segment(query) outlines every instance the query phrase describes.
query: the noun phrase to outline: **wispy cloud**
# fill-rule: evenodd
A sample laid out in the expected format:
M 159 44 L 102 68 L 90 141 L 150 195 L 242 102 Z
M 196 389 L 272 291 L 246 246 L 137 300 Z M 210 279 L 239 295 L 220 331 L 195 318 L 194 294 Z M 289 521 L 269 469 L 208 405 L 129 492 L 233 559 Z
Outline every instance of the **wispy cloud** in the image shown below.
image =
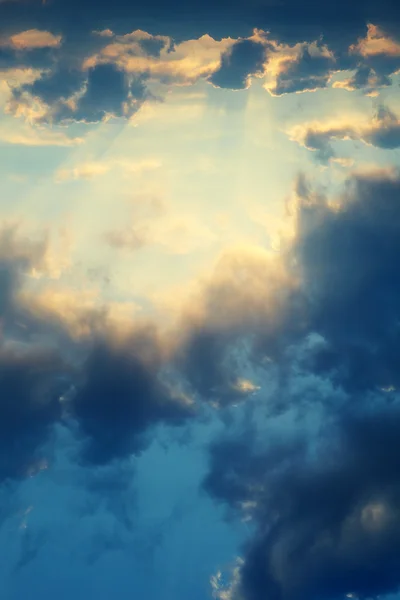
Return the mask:
M 25 146 L 34 146 L 38 147 L 43 146 L 50 146 L 71 147 L 79 145 L 83 143 L 85 139 L 78 137 L 71 137 L 65 133 L 48 129 L 43 129 L 23 127 L 16 127 L 13 129 L 9 127 L 5 128 L 0 126 L 0 143 Z
M 64 182 L 83 179 L 89 180 L 106 174 L 111 170 L 120 170 L 125 175 L 140 175 L 148 171 L 152 171 L 158 169 L 162 166 L 162 162 L 156 159 L 148 159 L 133 160 L 119 159 L 113 159 L 106 161 L 94 161 L 84 162 L 70 168 L 64 168 L 57 171 L 55 178 L 57 182 Z

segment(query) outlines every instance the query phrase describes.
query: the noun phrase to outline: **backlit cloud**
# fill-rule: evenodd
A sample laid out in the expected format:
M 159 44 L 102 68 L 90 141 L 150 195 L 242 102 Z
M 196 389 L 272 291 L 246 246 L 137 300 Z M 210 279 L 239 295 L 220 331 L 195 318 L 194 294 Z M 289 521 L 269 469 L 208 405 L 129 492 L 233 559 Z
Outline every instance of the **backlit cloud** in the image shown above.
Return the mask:
M 9 45 L 18 50 L 29 50 L 45 48 L 56 48 L 60 46 L 62 41 L 62 35 L 55 35 L 48 31 L 44 31 L 36 29 L 30 29 L 10 36 L 8 43 Z
M 336 155 L 331 143 L 336 141 L 346 140 L 361 141 L 369 145 L 388 150 L 398 148 L 400 144 L 400 123 L 398 117 L 386 107 L 381 106 L 371 121 L 356 123 L 352 120 L 334 123 L 313 123 L 297 126 L 289 132 L 291 139 L 299 143 L 309 150 L 314 151 L 318 159 L 322 161 L 336 160 Z
M 216 584 L 216 597 L 258 600 L 265 597 L 266 592 L 274 598 L 333 598 L 346 595 L 373 596 L 395 592 L 399 585 L 397 563 L 400 534 L 397 506 L 398 486 L 398 447 L 396 437 L 399 415 L 397 364 L 398 338 L 391 325 L 397 318 L 398 277 L 395 273 L 398 239 L 397 225 L 399 180 L 398 173 L 377 172 L 373 174 L 355 175 L 348 182 L 347 189 L 338 201 L 330 203 L 320 194 L 315 194 L 303 179 L 298 182 L 297 235 L 290 252 L 302 275 L 305 329 L 295 341 L 272 361 L 276 368 L 284 370 L 275 387 L 265 390 L 265 405 L 255 405 L 253 417 L 246 418 L 211 448 L 211 470 L 205 482 L 206 489 L 244 517 L 252 520 L 255 531 L 253 539 L 245 548 L 244 561 L 240 564 L 230 590 Z M 281 333 L 294 333 L 293 324 L 288 322 Z

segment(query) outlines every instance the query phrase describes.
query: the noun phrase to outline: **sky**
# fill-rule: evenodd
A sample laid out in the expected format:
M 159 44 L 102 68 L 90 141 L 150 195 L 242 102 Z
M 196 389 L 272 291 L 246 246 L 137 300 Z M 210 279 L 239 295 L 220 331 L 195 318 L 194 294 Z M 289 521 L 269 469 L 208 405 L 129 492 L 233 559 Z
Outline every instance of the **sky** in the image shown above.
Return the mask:
M 0 0 L 0 600 L 346 600 L 395 600 L 400 593 L 400 8 L 396 0 L 309 1 L 289 0 L 149 0 Z

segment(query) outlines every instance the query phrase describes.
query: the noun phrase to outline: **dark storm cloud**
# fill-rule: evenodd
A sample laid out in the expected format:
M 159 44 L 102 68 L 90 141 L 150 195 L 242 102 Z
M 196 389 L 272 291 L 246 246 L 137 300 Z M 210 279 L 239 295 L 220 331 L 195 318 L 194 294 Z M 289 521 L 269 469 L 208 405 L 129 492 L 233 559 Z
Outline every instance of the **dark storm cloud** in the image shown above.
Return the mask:
M 0 478 L 25 475 L 35 460 L 35 453 L 40 445 L 47 439 L 51 426 L 60 416 L 60 407 L 58 401 L 62 388 L 62 376 L 65 366 L 58 352 L 51 346 L 28 340 L 26 344 L 22 339 L 19 321 L 21 315 L 17 305 L 16 297 L 22 276 L 33 267 L 41 267 L 45 259 L 47 245 L 45 241 L 31 242 L 18 237 L 16 227 L 5 227 L 0 234 L 0 317 L 1 321 L 0 342 Z
M 122 344 L 115 341 L 112 332 L 95 334 L 92 340 L 77 344 L 51 325 L 51 318 L 46 326 L 31 317 L 25 305 L 20 318 L 24 326 L 17 339 L 18 322 L 14 324 L 13 334 L 3 338 L 0 347 L 0 384 L 1 448 L 0 477 L 26 474 L 56 421 L 74 424 L 74 430 L 78 437 L 77 453 L 86 465 L 105 464 L 116 459 L 124 458 L 143 449 L 148 443 L 147 432 L 158 423 L 181 425 L 190 417 L 194 417 L 194 406 L 162 376 L 163 363 L 158 355 L 159 349 L 152 334 L 136 332 Z M 30 339 L 26 340 L 26 322 L 32 330 L 42 331 L 42 339 L 51 339 L 53 343 L 35 343 Z M 2 304 L 7 306 L 7 301 L 2 299 Z
M 260 43 L 250 40 L 240 40 L 233 45 L 227 52 L 222 55 L 220 67 L 208 80 L 217 87 L 232 89 L 245 89 L 249 84 L 249 77 L 262 72 L 266 54 L 266 46 Z
M 95 341 L 82 371 L 82 382 L 72 400 L 72 413 L 79 423 L 82 431 L 87 440 L 85 456 L 90 462 L 101 463 L 136 452 L 144 447 L 145 443 L 144 435 L 151 426 L 161 422 L 179 425 L 194 414 L 193 407 L 175 392 L 161 376 L 163 364 L 155 336 L 156 332 L 150 330 L 136 333 L 121 345 L 106 339 Z
M 65 320 L 56 318 L 48 307 L 35 305 L 35 296 L 27 293 L 25 285 L 33 268 L 46 273 L 49 242 L 45 238 L 34 241 L 24 237 L 16 226 L 8 226 L 0 234 L 0 315 L 1 321 L 0 352 L 0 479 L 27 475 L 41 456 L 41 450 L 57 421 L 75 425 L 73 429 L 78 436 L 77 454 L 88 464 L 99 464 L 125 457 L 144 448 L 147 442 L 146 432 L 159 423 L 180 425 L 195 414 L 194 405 L 181 391 L 175 377 L 166 372 L 167 365 L 156 327 L 135 328 L 122 339 L 109 322 L 107 309 L 81 310 L 79 306 L 75 306 L 77 323 L 87 332 L 83 338 L 75 338 Z
M 399 587 L 400 514 L 398 508 L 400 489 L 398 477 L 400 454 L 398 431 L 400 424 L 399 401 L 380 395 L 363 398 L 364 409 L 350 408 L 334 418 L 326 418 L 310 440 L 310 431 L 303 431 L 300 419 L 279 443 L 271 424 L 264 433 L 264 451 L 257 448 L 251 430 L 242 436 L 216 443 L 211 452 L 211 473 L 204 484 L 212 494 L 228 503 L 237 510 L 246 502 L 256 528 L 256 534 L 245 549 L 244 560 L 232 589 L 232 598 L 240 600 L 342 598 L 349 594 L 359 598 L 373 597 L 396 592 Z
M 25 475 L 35 460 L 35 453 L 48 436 L 51 427 L 60 417 L 61 412 L 58 398 L 62 389 L 62 382 L 60 378 L 63 372 L 63 365 L 57 352 L 51 349 L 37 347 L 6 343 L 2 339 L 0 349 L 0 474 L 0 478 Z
M 251 251 L 239 250 L 223 254 L 199 298 L 193 299 L 190 309 L 194 311 L 194 315 L 184 313 L 177 350 L 174 359 L 181 374 L 204 400 L 223 405 L 229 405 L 247 397 L 255 391 L 255 384 L 251 385 L 253 368 L 262 367 L 262 350 L 258 350 L 258 345 L 268 346 L 266 353 L 279 352 L 280 346 L 285 346 L 287 330 L 291 334 L 302 326 L 302 312 L 299 314 L 298 290 L 297 285 L 288 273 L 286 267 L 279 257 L 272 256 L 266 251 Z
M 308 293 L 310 305 L 310 327 L 325 337 L 338 361 L 338 368 L 343 369 L 342 377 L 350 386 L 358 388 L 373 388 L 377 386 L 399 385 L 398 368 L 400 344 L 398 325 L 399 317 L 400 281 L 397 259 L 399 249 L 400 179 L 397 173 L 391 174 L 380 173 L 373 175 L 358 175 L 349 180 L 347 189 L 340 201 L 340 209 L 336 210 L 328 206 L 325 198 L 310 202 L 309 195 L 303 193 L 302 205 L 299 212 L 298 239 L 293 250 L 297 258 L 304 286 Z
M 297 201 L 294 215 L 296 236 L 279 257 L 272 260 L 263 255 L 226 256 L 206 288 L 201 301 L 192 304 L 202 317 L 185 320 L 186 331 L 179 342 L 174 359 L 179 371 L 202 398 L 224 405 L 236 402 L 254 389 L 241 385 L 240 381 L 263 375 L 279 374 L 281 387 L 294 365 L 294 359 L 289 349 L 297 346 L 310 335 L 320 336 L 321 342 L 297 357 L 298 368 L 318 376 L 322 375 L 348 392 L 356 393 L 400 386 L 400 332 L 398 326 L 400 319 L 400 278 L 397 261 L 400 250 L 400 177 L 397 172 L 378 172 L 368 174 L 355 174 L 349 178 L 343 192 L 334 203 L 322 193 L 313 191 L 303 177 L 298 179 L 296 189 Z
M 400 345 L 399 316 L 400 296 L 399 251 L 400 177 L 397 172 L 352 175 L 335 206 L 321 193 L 314 192 L 302 177 L 297 184 L 297 235 L 288 252 L 289 264 L 301 277 L 304 330 L 318 338 L 301 350 L 302 333 L 283 321 L 282 330 L 291 341 L 285 352 L 274 356 L 278 371 L 277 387 L 255 410 L 253 419 L 215 443 L 211 449 L 210 472 L 205 482 L 206 489 L 233 509 L 252 517 L 256 532 L 244 550 L 244 560 L 231 587 L 231 597 L 235 600 L 344 598 L 348 593 L 360 598 L 371 598 L 398 591 L 400 585 L 399 566 L 400 536 L 399 429 L 400 425 L 399 368 Z

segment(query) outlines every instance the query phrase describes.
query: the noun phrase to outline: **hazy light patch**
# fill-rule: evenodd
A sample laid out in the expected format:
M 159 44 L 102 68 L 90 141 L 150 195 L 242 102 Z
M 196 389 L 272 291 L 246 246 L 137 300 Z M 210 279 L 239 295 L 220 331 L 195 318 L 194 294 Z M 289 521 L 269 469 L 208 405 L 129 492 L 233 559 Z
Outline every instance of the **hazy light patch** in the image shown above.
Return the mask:
M 203 80 L 190 87 L 169 87 L 166 83 L 152 82 L 153 94 L 165 95 L 165 102 L 149 102 L 128 122 L 117 121 L 93 126 L 74 125 L 56 129 L 28 128 L 29 136 L 47 136 L 47 143 L 69 143 L 56 151 L 64 153 L 55 170 L 37 179 L 36 185 L 29 185 L 29 180 L 8 179 L 3 185 L 9 197 L 19 197 L 18 214 L 31 213 L 51 227 L 64 223 L 75 233 L 69 272 L 62 275 L 63 285 L 81 286 L 85 272 L 102 272 L 104 276 L 98 292 L 101 299 L 130 302 L 146 311 L 151 307 L 168 307 L 174 313 L 179 300 L 173 300 L 174 290 L 189 289 L 196 277 L 207 271 L 224 248 L 237 244 L 245 246 L 260 243 L 279 253 L 282 243 L 290 237 L 292 224 L 285 217 L 285 199 L 289 198 L 293 180 L 299 171 L 308 171 L 312 166 L 309 155 L 287 138 L 286 130 L 295 120 L 315 113 L 321 121 L 346 109 L 348 117 L 371 110 L 371 98 L 358 98 L 344 90 L 332 89 L 307 95 L 285 95 L 277 99 L 266 93 L 263 80 L 255 78 L 250 89 L 236 92 L 214 88 Z M 314 169 L 313 176 L 334 190 L 343 180 L 354 158 L 340 155 L 330 170 Z M 378 157 L 373 149 L 365 148 L 358 152 L 359 163 L 366 163 Z M 53 149 L 42 146 L 42 151 L 54 161 Z M 0 126 L 4 123 L 8 128 L 12 117 L 3 117 Z M 13 210 L 7 202 L 7 212 Z

